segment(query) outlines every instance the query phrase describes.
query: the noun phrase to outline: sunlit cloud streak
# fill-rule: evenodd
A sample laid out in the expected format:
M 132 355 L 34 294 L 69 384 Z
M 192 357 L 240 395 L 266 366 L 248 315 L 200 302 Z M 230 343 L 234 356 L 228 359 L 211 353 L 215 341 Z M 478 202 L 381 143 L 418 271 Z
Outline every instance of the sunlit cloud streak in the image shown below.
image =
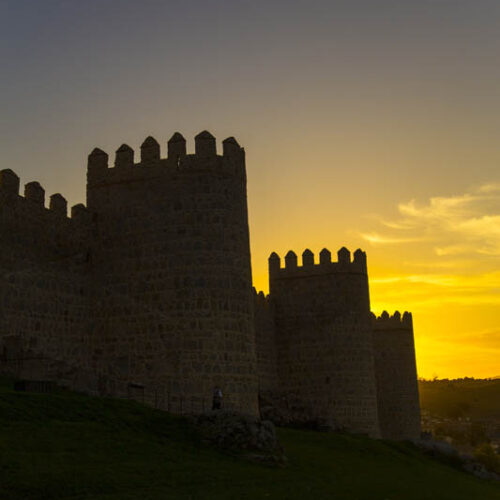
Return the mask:
M 417 260 L 410 260 L 402 262 L 404 268 L 408 268 L 431 269 L 455 269 L 462 268 L 465 266 L 471 266 L 475 262 L 471 259 L 467 260 L 442 260 L 434 259 L 429 261 Z
M 380 224 L 385 227 L 384 232 L 360 233 L 363 239 L 374 245 L 399 244 L 420 241 L 426 241 L 430 243 L 435 254 L 439 256 L 450 256 L 468 254 L 478 254 L 494 256 L 500 256 L 500 183 L 488 183 L 466 193 L 447 197 L 431 197 L 427 204 L 419 204 L 414 200 L 398 204 L 399 218 L 391 221 L 383 220 Z
M 379 244 L 393 244 L 410 243 L 415 242 L 421 240 L 418 238 L 402 238 L 386 236 L 381 235 L 377 233 L 362 233 L 361 236 L 367 241 L 374 245 Z

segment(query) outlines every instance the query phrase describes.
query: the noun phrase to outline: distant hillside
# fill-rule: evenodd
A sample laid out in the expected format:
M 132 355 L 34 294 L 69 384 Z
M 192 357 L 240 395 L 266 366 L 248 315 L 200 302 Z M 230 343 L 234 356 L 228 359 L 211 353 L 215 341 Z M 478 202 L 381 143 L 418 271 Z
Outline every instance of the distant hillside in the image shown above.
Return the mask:
M 476 420 L 485 419 L 500 419 L 500 379 L 478 379 L 464 378 L 466 379 L 419 381 L 421 408 L 432 414 L 448 418 L 469 417 Z
M 389 499 L 500 500 L 500 485 L 484 481 L 426 457 L 411 445 L 388 443 L 355 436 L 284 429 L 279 429 L 279 436 L 288 457 L 288 465 L 276 469 L 224 454 L 202 443 L 185 418 L 169 415 L 129 401 L 94 398 L 67 392 L 40 394 L 14 392 L 6 382 L 0 390 L 0 499 L 5 500 L 40 500 L 65 499 L 69 500 L 254 499 L 329 499 L 378 500 Z

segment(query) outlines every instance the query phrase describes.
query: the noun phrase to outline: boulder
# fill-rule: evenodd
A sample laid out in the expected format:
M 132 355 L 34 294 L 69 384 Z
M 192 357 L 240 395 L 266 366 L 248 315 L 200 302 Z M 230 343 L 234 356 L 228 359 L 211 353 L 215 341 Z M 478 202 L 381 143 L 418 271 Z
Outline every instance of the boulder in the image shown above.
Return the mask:
M 200 432 L 203 438 L 209 441 L 220 448 L 231 450 L 258 451 L 272 453 L 279 447 L 274 424 L 269 421 L 263 421 L 255 417 L 244 415 L 229 411 L 221 410 L 216 410 L 204 413 L 195 417 L 195 425 Z

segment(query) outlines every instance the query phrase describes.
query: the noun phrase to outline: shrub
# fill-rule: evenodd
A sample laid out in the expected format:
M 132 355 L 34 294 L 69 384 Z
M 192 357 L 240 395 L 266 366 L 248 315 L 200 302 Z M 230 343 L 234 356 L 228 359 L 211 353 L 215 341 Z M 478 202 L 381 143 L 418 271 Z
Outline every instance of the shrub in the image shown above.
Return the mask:
M 476 447 L 474 452 L 474 456 L 476 460 L 487 468 L 490 472 L 494 472 L 500 475 L 500 457 L 495 451 L 493 447 L 488 443 L 483 443 Z

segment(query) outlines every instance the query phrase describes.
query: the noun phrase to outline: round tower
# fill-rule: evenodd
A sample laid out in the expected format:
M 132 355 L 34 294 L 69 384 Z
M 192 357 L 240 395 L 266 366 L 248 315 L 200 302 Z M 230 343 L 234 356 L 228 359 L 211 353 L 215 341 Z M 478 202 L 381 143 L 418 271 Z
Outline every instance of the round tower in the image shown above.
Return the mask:
M 168 143 L 168 158 L 161 159 L 159 143 L 149 136 L 141 147 L 141 163 L 130 164 L 133 153 L 127 146 L 127 162 L 121 160 L 124 151 L 118 151 L 120 168 L 106 168 L 89 157 L 88 186 L 88 206 L 96 218 L 97 238 L 92 258 L 95 274 L 105 292 L 107 304 L 97 313 L 99 337 L 113 339 L 113 352 L 105 355 L 108 360 L 116 356 L 116 361 L 102 367 L 110 378 L 118 378 L 121 384 L 132 382 L 148 387 L 156 386 L 168 392 L 170 409 L 176 405 L 183 406 L 182 411 L 198 411 L 210 406 L 214 387 L 222 388 L 225 407 L 252 414 L 258 413 L 254 330 L 246 188 L 245 153 L 233 137 L 223 141 L 223 155 L 217 155 L 215 137 L 205 131 L 195 137 L 195 154 L 186 154 L 186 140 L 176 132 Z
M 338 262 L 331 262 L 331 253 L 326 249 L 321 250 L 317 265 L 311 251 L 307 248 L 302 255 L 302 266 L 298 266 L 296 253 L 290 250 L 285 257 L 285 267 L 281 268 L 279 257 L 273 253 L 269 259 L 270 273 L 270 300 L 275 312 L 277 361 L 279 382 L 283 400 L 287 401 L 287 410 L 294 420 L 305 422 L 315 421 L 326 423 L 334 428 L 369 434 L 374 437 L 379 437 L 379 430 L 369 295 L 365 253 L 360 250 L 355 251 L 352 261 L 350 251 L 344 247 L 338 251 Z

